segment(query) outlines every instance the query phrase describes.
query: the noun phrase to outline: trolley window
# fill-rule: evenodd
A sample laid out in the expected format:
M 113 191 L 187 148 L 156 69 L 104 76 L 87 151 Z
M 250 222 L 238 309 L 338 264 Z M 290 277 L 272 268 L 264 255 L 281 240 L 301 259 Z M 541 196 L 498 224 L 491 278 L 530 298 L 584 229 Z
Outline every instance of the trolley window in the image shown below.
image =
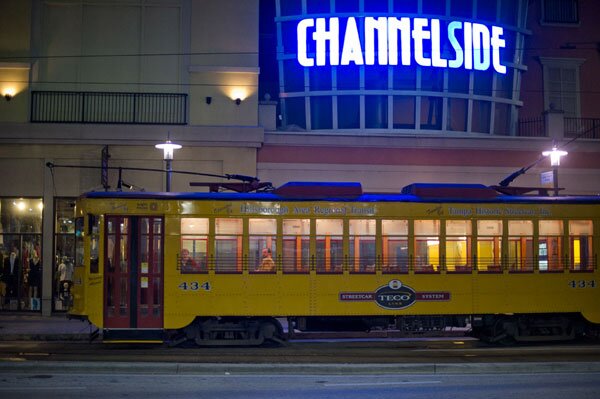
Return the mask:
M 308 273 L 309 269 L 310 228 L 310 219 L 283 219 L 283 246 L 282 250 L 283 254 L 282 260 L 284 273 Z
M 376 226 L 376 220 L 364 219 L 358 220 L 349 220 L 349 244 L 350 272 L 359 273 L 375 273 L 375 248 Z
M 471 237 L 472 229 L 470 220 L 446 220 L 446 263 L 448 272 L 467 272 L 471 271 Z
M 539 268 L 540 271 L 561 271 L 564 269 L 563 258 L 563 222 L 560 220 L 544 220 L 539 222 L 539 240 L 538 244 Z
M 88 219 L 90 234 L 90 273 L 96 274 L 99 273 L 99 252 L 100 230 L 100 218 L 94 215 L 88 215 Z
M 382 250 L 383 260 L 382 271 L 385 273 L 408 273 L 408 220 L 382 220 Z
M 251 218 L 249 221 L 249 242 L 250 270 L 265 273 L 274 273 L 276 270 L 274 259 L 276 258 L 276 249 L 277 223 L 276 219 L 267 219 Z
M 179 266 L 182 273 L 193 273 L 206 272 L 208 263 L 208 248 L 209 218 L 181 218 L 181 244 L 179 260 Z
M 591 271 L 593 268 L 593 247 L 592 243 L 593 229 L 593 222 L 590 220 L 569 220 L 569 225 L 570 265 L 570 269 L 576 271 Z
M 533 255 L 533 222 L 526 220 L 512 220 L 508 222 L 508 262 L 509 270 L 515 272 L 529 272 L 533 271 L 534 258 Z
M 242 273 L 242 253 L 243 249 L 242 245 L 243 221 L 241 218 L 217 218 L 215 221 L 215 246 L 214 250 L 215 256 L 215 271 L 219 273 Z
M 484 272 L 501 272 L 501 252 L 502 238 L 503 222 L 500 220 L 479 220 L 477 223 L 477 269 Z
M 316 271 L 319 273 L 341 273 L 343 260 L 343 219 L 316 219 Z
M 79 217 L 75 219 L 75 267 L 83 267 L 85 258 L 84 257 L 84 217 Z
M 440 220 L 414 220 L 415 242 L 415 272 L 420 273 L 429 273 L 439 271 L 439 252 Z

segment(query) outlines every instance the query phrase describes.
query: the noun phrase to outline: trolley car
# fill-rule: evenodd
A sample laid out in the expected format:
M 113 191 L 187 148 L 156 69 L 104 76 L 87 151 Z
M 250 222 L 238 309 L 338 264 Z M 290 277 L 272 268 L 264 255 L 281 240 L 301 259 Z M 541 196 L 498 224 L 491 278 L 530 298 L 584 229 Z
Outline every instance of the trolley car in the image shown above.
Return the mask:
M 597 247 L 600 242 L 600 197 L 552 197 L 503 195 L 486 186 L 417 184 L 406 187 L 398 194 L 365 194 L 358 183 L 289 183 L 269 193 L 195 193 L 89 192 L 77 199 L 76 263 L 71 316 L 87 319 L 101 330 L 105 341 L 195 341 L 198 345 L 255 344 L 286 338 L 279 320 L 287 317 L 291 330 L 317 330 L 392 328 L 406 330 L 471 325 L 474 336 L 493 342 L 552 340 L 569 340 L 580 334 L 597 333 L 600 320 L 600 296 Z

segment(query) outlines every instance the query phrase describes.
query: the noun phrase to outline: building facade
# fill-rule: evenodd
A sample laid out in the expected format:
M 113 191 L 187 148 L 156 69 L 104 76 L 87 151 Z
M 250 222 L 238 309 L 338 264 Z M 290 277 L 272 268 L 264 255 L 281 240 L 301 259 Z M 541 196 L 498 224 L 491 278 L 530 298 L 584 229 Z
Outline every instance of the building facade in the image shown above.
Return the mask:
M 172 191 L 197 191 L 189 182 L 222 180 L 215 176 L 234 174 L 256 176 L 277 186 L 290 180 L 361 181 L 366 191 L 396 192 L 411 182 L 450 182 L 495 184 L 523 166 L 536 164 L 512 184 L 522 186 L 541 186 L 540 173 L 550 169 L 547 159 L 534 164 L 554 143 L 570 153 L 561 162 L 560 183 L 564 194 L 600 194 L 600 84 L 594 75 L 600 66 L 598 15 L 600 7 L 594 0 L 129 0 L 4 0 L 0 5 L 0 150 L 0 250 L 3 260 L 19 259 L 15 283 L 3 283 L 0 304 L 3 310 L 61 311 L 61 281 L 68 280 L 74 253 L 73 201 L 80 193 L 91 190 L 140 189 L 162 192 L 166 187 L 164 173 L 140 169 L 165 169 L 162 152 L 153 147 L 167 138 L 184 146 L 174 155 L 173 170 L 199 174 L 173 174 Z

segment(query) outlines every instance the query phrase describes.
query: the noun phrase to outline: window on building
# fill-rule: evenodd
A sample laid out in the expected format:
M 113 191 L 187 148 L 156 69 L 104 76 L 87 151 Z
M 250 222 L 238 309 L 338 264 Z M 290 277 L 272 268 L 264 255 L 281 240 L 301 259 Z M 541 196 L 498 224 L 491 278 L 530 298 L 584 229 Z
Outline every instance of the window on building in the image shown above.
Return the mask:
M 517 272 L 533 271 L 533 221 L 514 220 L 508 222 L 508 266 L 510 271 L 519 271 Z
M 593 269 L 593 222 L 589 220 L 570 220 L 569 223 L 570 259 L 571 257 L 570 268 L 571 270 L 584 271 Z
M 316 219 L 316 271 L 319 273 L 341 273 L 343 268 L 343 220 L 339 219 Z
M 59 273 L 59 267 L 72 271 L 75 257 L 75 198 L 55 198 L 54 202 L 55 210 L 54 214 L 55 218 L 54 225 L 55 232 L 54 239 L 55 244 L 54 253 L 55 256 L 53 264 L 53 280 L 57 284 L 53 284 L 54 310 L 62 310 L 62 303 L 59 303 L 59 296 L 61 291 Z M 91 261 L 95 259 L 95 270 L 91 268 L 91 272 L 98 272 L 98 249 L 97 240 L 92 239 L 91 244 L 92 244 L 90 257 Z
M 337 96 L 337 103 L 338 129 L 356 129 L 360 128 L 360 96 Z
M 562 260 L 563 230 L 563 222 L 559 220 L 545 220 L 539 222 L 539 241 L 538 245 L 539 267 L 538 265 L 540 271 L 562 271 L 564 267 Z
M 332 96 L 315 96 L 310 98 L 311 126 L 312 130 L 332 129 Z
M 393 96 L 393 129 L 415 129 L 415 98 L 411 96 Z
M 351 272 L 360 273 L 375 273 L 375 262 L 376 254 L 375 247 L 376 225 L 375 220 L 370 220 L 363 219 L 359 220 L 349 220 L 349 257 L 350 263 L 349 268 Z
M 541 2 L 542 10 L 542 23 L 555 24 L 579 24 L 578 0 L 544 0 Z
M 43 202 L 41 198 L 1 198 L 0 203 L 0 256 L 3 265 L 7 266 L 3 273 L 2 280 L 2 296 L 0 302 L 0 309 L 13 310 L 40 310 L 40 299 L 42 295 L 42 272 L 41 261 L 42 251 L 41 242 Z
M 249 270 L 254 271 L 272 273 L 276 272 L 275 261 L 277 253 L 276 248 L 277 224 L 276 219 L 268 219 L 250 218 L 249 223 Z
M 439 271 L 439 250 L 440 220 L 415 220 L 414 223 L 415 245 L 415 272 L 419 273 L 419 272 L 423 273 Z
M 477 267 L 479 271 L 488 272 L 499 272 L 502 270 L 501 265 L 501 251 L 503 222 L 500 220 L 479 220 L 477 223 Z
M 409 269 L 408 232 L 408 220 L 382 220 L 382 271 L 385 273 L 407 273 Z
M 307 273 L 309 269 L 310 229 L 310 219 L 283 219 L 283 246 L 282 251 L 283 273 Z
M 471 233 L 472 229 L 470 220 L 446 220 L 446 267 L 449 272 L 464 272 L 471 271 Z
M 243 248 L 242 243 L 243 221 L 239 218 L 217 218 L 215 221 L 215 246 L 214 250 L 215 258 L 215 271 L 223 273 L 241 273 L 242 269 L 242 254 Z
M 552 58 L 540 57 L 543 67 L 544 91 L 544 105 L 546 110 L 557 110 L 564 111 L 565 117 L 580 117 L 580 95 L 579 70 L 583 60 L 576 59 Z
M 208 268 L 208 248 L 209 218 L 181 218 L 181 245 L 179 261 L 179 266 L 182 273 L 191 273 L 206 272 Z

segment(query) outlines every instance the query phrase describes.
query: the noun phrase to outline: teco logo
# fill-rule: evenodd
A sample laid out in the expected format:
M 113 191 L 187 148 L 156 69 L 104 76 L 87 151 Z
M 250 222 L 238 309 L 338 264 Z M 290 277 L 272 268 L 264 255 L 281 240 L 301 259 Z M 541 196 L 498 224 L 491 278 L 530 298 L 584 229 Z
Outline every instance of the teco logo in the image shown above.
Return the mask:
M 416 292 L 411 288 L 402 284 L 399 280 L 391 280 L 388 284 L 379 288 L 375 294 L 375 299 L 378 305 L 386 309 L 402 309 L 411 306 L 416 300 Z

